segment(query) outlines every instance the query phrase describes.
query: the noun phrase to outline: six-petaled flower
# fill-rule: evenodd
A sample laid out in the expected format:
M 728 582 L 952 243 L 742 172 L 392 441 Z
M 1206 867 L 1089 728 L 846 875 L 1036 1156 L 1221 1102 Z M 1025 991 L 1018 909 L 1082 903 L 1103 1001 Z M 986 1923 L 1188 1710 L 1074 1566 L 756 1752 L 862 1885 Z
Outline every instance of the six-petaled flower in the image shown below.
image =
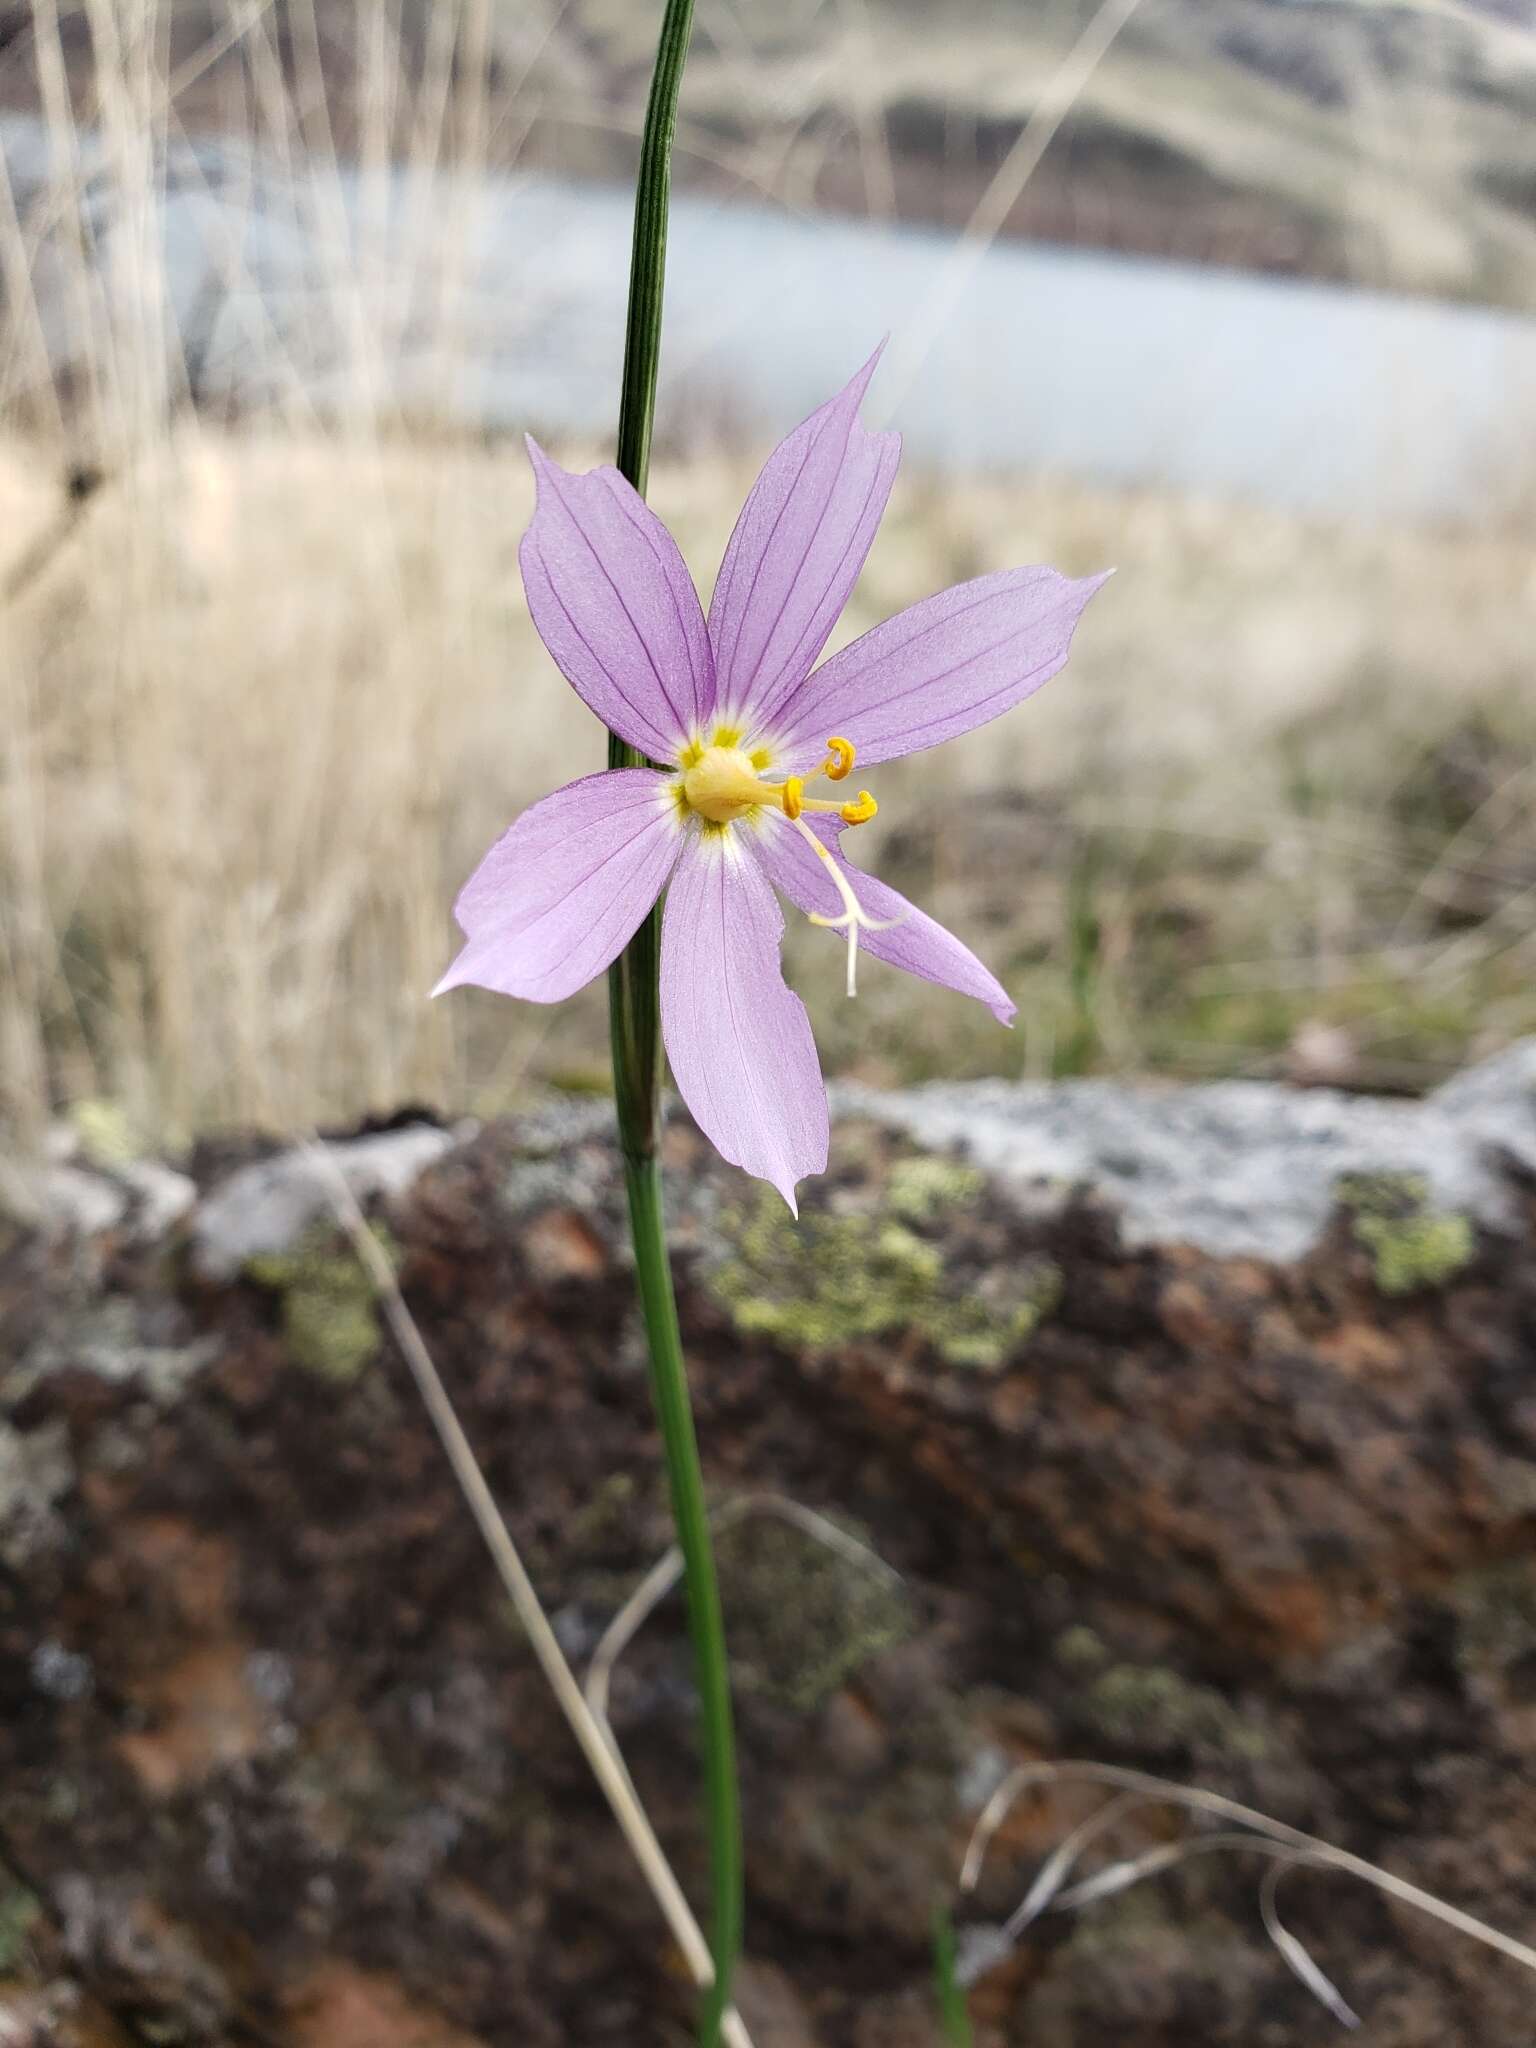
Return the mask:
M 725 1158 L 776 1185 L 793 1208 L 797 1181 L 826 1167 L 827 1099 L 806 1010 L 781 977 L 779 894 L 845 939 L 850 994 L 858 949 L 984 1003 L 1006 1024 L 1015 1008 L 994 976 L 952 934 L 846 859 L 842 834 L 875 814 L 875 798 L 847 782 L 851 772 L 949 740 L 1015 706 L 1063 666 L 1077 619 L 1103 576 L 1071 580 L 1044 566 L 992 573 L 923 600 L 813 667 L 858 577 L 894 482 L 900 439 L 862 429 L 857 414 L 874 360 L 774 450 L 747 499 L 725 554 L 706 620 L 676 544 L 615 468 L 568 474 L 531 443 L 538 506 L 519 553 L 532 618 L 552 657 L 593 713 L 655 766 L 598 773 L 567 785 L 520 816 L 465 885 L 455 909 L 467 942 L 438 989 L 470 984 L 545 1003 L 571 995 L 612 963 L 664 890 L 660 987 L 663 1033 L 673 1077 L 697 1124 Z M 835 786 L 832 795 L 807 794 L 822 776 Z

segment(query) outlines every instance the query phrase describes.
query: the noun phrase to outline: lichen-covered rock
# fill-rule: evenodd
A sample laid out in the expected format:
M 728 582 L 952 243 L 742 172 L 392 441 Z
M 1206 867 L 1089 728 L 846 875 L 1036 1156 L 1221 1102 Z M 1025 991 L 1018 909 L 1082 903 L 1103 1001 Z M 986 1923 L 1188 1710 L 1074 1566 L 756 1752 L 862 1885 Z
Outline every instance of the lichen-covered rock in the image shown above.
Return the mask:
M 1466 1573 L 1455 1582 L 1452 1593 L 1457 1661 L 1471 1697 L 1486 1707 L 1510 1748 L 1518 1753 L 1536 1744 L 1536 1556 L 1522 1556 Z
M 19 1218 L 59 1238 L 88 1238 L 121 1231 L 140 1243 L 157 1243 L 187 1215 L 197 1197 L 195 1183 L 186 1175 L 153 1158 L 138 1156 L 125 1121 L 105 1105 L 87 1102 L 74 1123 L 54 1129 L 42 1159 L 34 1162 L 0 1159 L 0 1217 Z
M 887 1188 L 873 1184 L 829 1210 L 813 1207 L 797 1223 L 772 1191 L 760 1191 L 745 1212 L 726 1221 L 732 1254 L 715 1268 L 708 1284 L 742 1334 L 771 1337 L 796 1351 L 824 1352 L 880 1337 L 917 1337 L 949 1365 L 996 1372 L 1026 1342 L 1059 1297 L 1060 1273 L 1045 1256 L 993 1264 L 963 1256 L 955 1228 L 966 1205 L 976 1206 L 986 1187 L 981 1177 L 940 1159 L 898 1161 Z
M 342 1385 L 350 1383 L 372 1362 L 379 1350 L 380 1332 L 376 1311 L 377 1286 L 352 1246 L 333 1226 L 313 1224 L 290 1249 L 256 1254 L 245 1261 L 245 1275 L 280 1299 L 283 1331 L 293 1363 L 325 1380 Z M 393 1248 L 382 1227 L 377 1234 L 387 1253 Z
M 66 1425 L 56 1418 L 24 1433 L 0 1420 L 0 1563 L 14 1571 L 24 1571 L 42 1550 L 57 1546 L 64 1538 L 64 1527 L 56 1508 L 74 1479 Z
M 901 1581 L 882 1567 L 875 1554 L 864 1560 L 820 1541 L 802 1529 L 773 1517 L 760 1517 L 725 1530 L 719 1541 L 719 1568 L 738 1643 L 738 1680 L 753 1684 L 794 1711 L 805 1713 L 823 1707 L 872 1657 L 908 1638 L 915 1627 L 910 1599 Z
M 41 1916 L 41 1906 L 36 1897 L 0 1865 L 0 1980 L 18 1970 L 24 1960 L 28 1934 Z
M 216 1352 L 217 1339 L 193 1334 L 183 1314 L 170 1305 L 146 1303 L 127 1293 L 104 1293 L 55 1312 L 17 1359 L 0 1373 L 0 1406 L 16 1407 L 41 1381 L 58 1372 L 93 1374 L 104 1381 L 132 1383 L 157 1402 L 173 1402 Z
M 1336 1184 L 1343 1175 L 1410 1175 L 1420 1180 L 1433 1207 L 1500 1229 L 1519 1229 L 1523 1214 L 1502 1165 L 1508 1161 L 1536 1173 L 1536 1041 L 1527 1041 L 1458 1077 L 1422 1102 L 1392 1102 L 1322 1089 L 1294 1091 L 1263 1083 L 1223 1082 L 1180 1090 L 1092 1080 L 1053 1084 L 937 1083 L 893 1096 L 846 1090 L 845 1101 L 935 1149 L 959 1147 L 968 1160 L 1011 1181 L 1036 1207 L 1056 1203 L 1084 1186 L 1114 1203 L 1128 1244 L 1188 1244 L 1214 1257 L 1255 1256 L 1292 1262 L 1317 1244 L 1334 1206 Z
M 1530 1375 L 1536 1294 L 1522 1055 L 1414 1107 L 1302 1097 L 938 1091 L 845 1113 L 798 1226 L 676 1122 L 667 1139 L 676 1276 L 713 1500 L 786 1496 L 838 1525 L 838 1548 L 770 1516 L 722 1533 L 722 1575 L 738 1680 L 758 2047 L 936 2045 L 928 1930 L 975 1813 L 1016 1760 L 1087 1753 L 1210 1785 L 1379 1860 L 1527 1939 L 1536 1920 L 1536 1392 Z M 93 1236 L 34 1227 L 0 1242 L 0 2026 L 69 2048 L 260 2039 L 280 2048 L 412 2040 L 425 2048 L 655 2048 L 687 2033 L 687 1987 L 487 1566 L 365 1277 L 313 1176 L 246 1152 L 228 1172 L 200 1158 L 197 1207 L 160 1242 L 137 1242 L 123 1215 Z M 606 1105 L 586 1101 L 376 1157 L 363 1137 L 355 1180 L 568 1648 L 578 1663 L 671 1537 Z M 1261 1936 L 1252 1863 L 1200 1856 L 1154 1890 L 1044 1924 L 973 1989 L 980 2048 L 1178 2048 L 1203 2041 L 1311 2048 L 1328 2023 Z M 1285 1918 L 1366 2016 L 1374 2048 L 1529 2048 L 1530 1983 L 1517 1969 L 1329 1877 L 1287 1877 Z M 611 1713 L 638 1785 L 691 1893 L 704 1897 L 687 1648 L 676 1594 L 648 1620 L 615 1674 Z M 1086 1806 L 1066 1793 L 1025 1801 L 996 1841 L 959 1937 L 974 1957 Z M 1166 1816 L 1130 1816 L 1115 1854 L 1169 1839 Z M 1247 1222 L 1273 1186 L 1282 1219 L 1264 1257 Z

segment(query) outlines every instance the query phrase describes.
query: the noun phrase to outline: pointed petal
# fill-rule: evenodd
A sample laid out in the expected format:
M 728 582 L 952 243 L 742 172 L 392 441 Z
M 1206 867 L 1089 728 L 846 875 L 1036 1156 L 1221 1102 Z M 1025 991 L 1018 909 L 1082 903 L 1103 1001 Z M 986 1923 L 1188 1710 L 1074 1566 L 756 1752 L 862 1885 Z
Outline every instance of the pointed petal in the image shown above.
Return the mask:
M 797 772 L 819 760 L 828 734 L 844 735 L 855 744 L 860 768 L 933 746 L 993 719 L 1034 692 L 1064 665 L 1079 616 L 1108 573 L 1073 581 L 1046 567 L 1028 567 L 985 576 L 922 600 L 833 655 L 783 707 L 774 727 L 774 772 Z
M 573 687 L 604 724 L 654 760 L 669 762 L 714 710 L 713 660 L 697 595 L 672 536 L 618 471 L 606 466 L 578 476 L 561 469 L 528 440 L 537 481 L 537 506 L 518 553 L 530 610 L 543 642 Z
M 863 911 L 890 929 L 860 932 L 859 951 L 985 1004 L 1003 1025 L 1011 1022 L 1017 1008 L 993 974 L 959 939 L 908 901 L 899 892 L 849 862 L 839 844 L 845 829 L 836 818 L 824 814 L 805 821 L 838 861 Z M 774 884 L 802 911 L 833 917 L 842 914 L 842 900 L 818 858 L 799 832 L 782 819 L 768 818 L 766 829 L 749 842 Z
M 569 996 L 603 971 L 621 951 L 663 890 L 683 845 L 683 831 L 667 777 L 649 769 L 597 773 L 565 786 L 523 813 L 483 859 L 457 899 L 455 915 L 468 941 L 433 993 L 468 984 L 529 1000 L 551 1003 Z
M 743 508 L 725 553 L 708 616 L 717 673 L 717 705 L 728 720 L 761 731 L 811 669 L 857 580 L 889 496 L 901 449 L 897 434 L 867 434 L 858 422 L 858 407 L 878 360 L 878 351 L 840 394 L 812 414 L 770 455 Z
M 805 1006 L 785 986 L 778 961 L 783 918 L 772 890 L 735 828 L 691 837 L 669 888 L 663 923 L 661 1003 L 664 1041 L 675 1082 L 700 1129 L 726 1160 L 773 1184 L 795 1211 L 795 1185 L 802 1177 L 825 1171 L 829 1138 L 827 1099 Z

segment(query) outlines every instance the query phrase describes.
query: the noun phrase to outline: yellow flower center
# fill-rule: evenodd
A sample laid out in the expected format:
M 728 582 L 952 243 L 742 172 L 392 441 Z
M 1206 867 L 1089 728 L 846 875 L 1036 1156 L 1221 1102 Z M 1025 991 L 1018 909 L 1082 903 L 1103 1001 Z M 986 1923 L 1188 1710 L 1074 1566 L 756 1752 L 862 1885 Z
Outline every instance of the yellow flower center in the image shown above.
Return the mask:
M 681 790 L 689 807 L 713 823 L 727 824 L 768 802 L 782 809 L 782 793 L 762 783 L 748 754 L 738 746 L 707 746 L 696 763 L 685 771 Z
M 860 907 L 848 879 L 829 850 L 802 817 L 803 811 L 835 813 L 850 827 L 864 823 L 876 816 L 877 802 L 867 789 L 846 803 L 805 797 L 804 781 L 825 774 L 830 781 L 843 781 L 854 767 L 855 747 L 846 737 L 832 736 L 826 741 L 827 757 L 810 778 L 790 777 L 781 783 L 763 782 L 760 772 L 771 764 L 771 749 L 761 746 L 748 750 L 741 744 L 743 735 L 734 728 L 719 727 L 708 741 L 696 736 L 679 756 L 681 780 L 672 786 L 680 812 L 696 814 L 717 832 L 766 808 L 780 811 L 818 856 L 844 908 L 839 916 L 808 912 L 811 922 L 847 933 L 847 994 L 856 994 L 856 964 L 859 932 L 886 930 L 890 925 L 873 919 Z
M 876 815 L 877 803 L 868 790 L 861 790 L 857 798 L 846 802 L 805 798 L 803 777 L 791 777 L 780 783 L 765 782 L 760 775 L 772 757 L 766 748 L 745 749 L 740 743 L 741 735 L 732 729 L 719 728 L 710 743 L 695 739 L 680 757 L 682 780 L 676 787 L 681 806 L 713 824 L 725 826 L 765 806 L 782 812 L 793 822 L 805 811 L 837 813 L 847 825 L 863 824 Z M 827 739 L 828 757 L 814 773 L 839 782 L 851 772 L 856 754 L 853 744 L 839 735 Z

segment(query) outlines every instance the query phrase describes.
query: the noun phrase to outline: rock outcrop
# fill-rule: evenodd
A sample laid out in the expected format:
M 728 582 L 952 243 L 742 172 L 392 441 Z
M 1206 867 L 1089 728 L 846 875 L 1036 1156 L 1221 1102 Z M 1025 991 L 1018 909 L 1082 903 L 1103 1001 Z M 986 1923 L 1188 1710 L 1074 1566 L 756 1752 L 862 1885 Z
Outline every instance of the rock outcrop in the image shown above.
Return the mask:
M 748 1804 L 751 1963 L 743 1991 L 759 2048 L 924 2048 L 940 2038 L 929 1992 L 929 1928 L 978 1809 L 1014 1760 L 1091 1755 L 1211 1787 L 1374 1859 L 1529 1941 L 1536 1925 L 1536 1048 L 1518 1048 L 1418 1106 L 1228 1087 L 1146 1095 L 1096 1082 L 1052 1090 L 947 1086 L 900 1097 L 849 1096 L 800 1226 L 678 1124 L 668 1136 L 677 1276 L 711 1484 L 719 1501 L 766 1489 L 831 1516 L 896 1570 L 897 1581 L 777 1518 L 740 1521 L 721 1538 Z M 130 2042 L 629 2048 L 678 2039 L 689 1999 L 644 1893 L 494 1584 L 363 1274 L 304 1156 L 257 1149 L 194 1157 L 181 1179 L 59 1158 L 0 1237 L 0 2039 L 95 2048 Z M 569 1651 L 579 1664 L 669 1535 L 605 1104 L 573 1103 L 478 1130 L 408 1120 L 333 1148 L 371 1215 Z M 1229 2041 L 1309 2048 L 1331 2024 L 1263 1938 L 1253 1860 L 1207 1856 L 1123 1898 L 1045 1920 L 973 1992 L 976 2037 L 989 2048 L 1170 2048 Z M 1287 1879 L 1286 1920 L 1361 2011 L 1374 2048 L 1528 2048 L 1533 1982 L 1519 1969 L 1333 1875 Z M 616 1731 L 684 1882 L 702 1892 L 691 1773 L 687 1650 L 673 1601 L 625 1655 L 612 1695 Z M 1084 1805 L 1065 1791 L 1015 1812 L 961 1926 L 1000 1923 Z M 1114 1847 L 1157 1840 L 1173 1823 L 1143 1813 Z

